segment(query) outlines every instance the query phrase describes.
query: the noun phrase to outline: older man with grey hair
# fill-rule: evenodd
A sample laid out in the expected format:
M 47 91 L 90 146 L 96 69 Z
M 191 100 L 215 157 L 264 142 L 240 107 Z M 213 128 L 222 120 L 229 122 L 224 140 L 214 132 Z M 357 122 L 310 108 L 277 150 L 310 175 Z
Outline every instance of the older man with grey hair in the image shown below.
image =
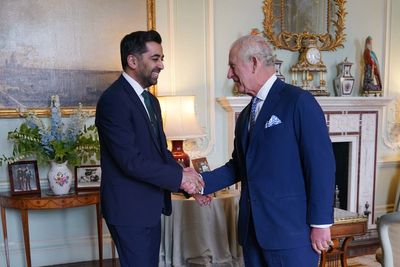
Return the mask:
M 333 223 L 333 210 L 335 167 L 335 162 L 323 112 L 314 97 L 306 91 L 283 82 L 276 77 L 272 50 L 262 37 L 249 35 L 241 38 L 234 42 L 229 52 L 229 68 L 227 77 L 235 82 L 239 92 L 252 96 L 252 100 L 243 110 L 237 120 L 235 132 L 234 150 L 230 161 L 213 171 L 202 174 L 205 182 L 204 194 L 209 194 L 240 181 L 242 186 L 238 227 L 239 241 L 243 248 L 246 267 L 276 266 L 295 267 L 305 267 L 318 266 L 318 253 L 329 248 L 331 241 L 329 226 Z

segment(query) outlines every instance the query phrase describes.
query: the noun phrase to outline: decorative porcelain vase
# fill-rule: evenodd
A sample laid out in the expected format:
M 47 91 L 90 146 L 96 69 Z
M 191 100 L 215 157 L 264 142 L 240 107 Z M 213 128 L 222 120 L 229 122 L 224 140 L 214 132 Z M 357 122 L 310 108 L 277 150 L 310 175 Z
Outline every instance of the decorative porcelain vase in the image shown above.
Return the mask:
M 72 182 L 72 173 L 69 169 L 67 165 L 67 161 L 63 163 L 60 164 L 53 161 L 51 161 L 51 167 L 48 173 L 48 177 L 49 183 L 51 189 L 55 195 L 59 195 L 68 194 L 70 190 Z
M 282 75 L 281 70 L 281 66 L 283 62 L 283 61 L 280 60 L 276 58 L 275 61 L 275 73 L 277 77 L 283 81 L 285 81 L 285 77 Z
M 344 62 L 340 63 L 338 66 L 338 70 L 339 74 L 338 75 L 334 81 L 337 96 L 351 96 L 353 89 L 355 79 L 354 78 L 351 74 L 351 66 L 354 64 L 347 61 L 347 58 L 345 58 Z

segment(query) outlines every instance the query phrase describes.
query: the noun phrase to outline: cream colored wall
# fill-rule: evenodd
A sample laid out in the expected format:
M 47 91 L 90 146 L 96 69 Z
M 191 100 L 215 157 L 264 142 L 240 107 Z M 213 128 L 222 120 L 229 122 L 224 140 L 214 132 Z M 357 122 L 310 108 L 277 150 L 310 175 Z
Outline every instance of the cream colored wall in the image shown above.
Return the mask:
M 376 212 L 378 216 L 384 213 L 392 211 L 397 189 L 400 185 L 400 153 L 399 149 L 392 149 L 385 145 L 384 138 L 387 143 L 387 139 L 385 135 L 383 135 L 384 139 L 380 139 L 378 151 L 379 152 L 377 181 L 375 199 L 376 197 Z M 400 94 L 400 50 L 399 46 L 400 42 L 400 33 L 399 29 L 400 23 L 400 1 L 392 0 L 388 2 L 387 8 L 388 10 L 387 15 L 382 19 L 386 19 L 388 27 L 386 29 L 387 33 L 386 38 L 387 42 L 385 48 L 387 61 L 386 59 L 385 87 L 388 91 L 388 94 L 398 101 Z M 389 108 L 385 121 L 382 122 L 382 133 L 387 134 L 388 122 L 394 118 L 399 120 L 398 115 L 393 117 L 392 112 Z
M 210 98 L 209 88 L 214 87 L 215 97 L 227 96 L 231 95 L 233 83 L 226 79 L 228 51 L 231 43 L 239 37 L 250 32 L 253 27 L 262 30 L 263 14 L 262 10 L 263 0 L 244 1 L 240 0 L 166 0 L 157 2 L 157 28 L 168 41 L 164 44 L 166 56 L 166 69 L 160 78 L 160 94 L 195 94 L 198 99 L 197 104 L 197 109 L 201 124 L 211 136 L 215 133 L 215 138 L 212 142 L 214 148 L 206 155 L 212 168 L 222 165 L 229 158 L 227 134 L 227 118 L 226 113 L 219 105 L 215 104 L 215 126 L 210 124 L 206 118 L 211 115 L 208 109 L 210 103 L 204 103 L 204 99 L 214 103 L 216 99 Z M 337 74 L 337 64 L 341 62 L 347 57 L 349 62 L 353 62 L 352 73 L 356 80 L 353 95 L 358 96 L 360 92 L 364 43 L 367 36 L 373 36 L 373 48 L 379 60 L 382 78 L 385 82 L 385 95 L 396 97 L 400 92 L 400 79 L 396 75 L 400 69 L 399 33 L 398 33 L 400 4 L 393 0 L 382 1 L 370 0 L 353 0 L 346 3 L 346 40 L 343 47 L 331 52 L 322 52 L 322 58 L 328 69 L 327 79 L 329 92 L 334 96 L 333 81 Z M 380 137 L 378 147 L 378 156 L 379 162 L 377 171 L 376 192 L 376 207 L 378 215 L 390 211 L 398 178 L 398 150 L 391 150 L 383 142 L 386 132 L 386 123 L 381 121 Z M 298 53 L 282 50 L 275 50 L 278 58 L 283 60 L 282 73 L 288 78 L 288 68 L 297 61 Z M 209 58 L 207 49 L 212 50 L 213 58 Z M 210 72 L 214 74 L 210 80 Z M 190 80 L 182 77 L 191 77 Z M 185 63 L 179 63 L 182 59 Z
M 199 120 L 208 133 L 209 143 L 200 144 L 198 155 L 206 155 L 213 169 L 229 159 L 227 138 L 228 134 L 226 113 L 215 101 L 216 97 L 231 95 L 232 83 L 226 79 L 228 49 L 231 43 L 239 37 L 250 32 L 252 28 L 262 29 L 262 0 L 157 0 L 157 28 L 163 34 L 166 58 L 165 63 L 166 67 L 160 77 L 159 88 L 160 94 L 196 94 Z M 352 70 L 359 86 L 361 55 L 365 38 L 370 34 L 374 39 L 373 48 L 380 60 L 380 66 L 386 78 L 385 89 L 390 96 L 400 95 L 400 31 L 400 2 L 396 0 L 352 0 L 347 2 L 346 32 L 347 36 L 345 47 L 334 52 L 323 52 L 323 59 L 328 68 L 330 81 L 336 76 L 336 65 L 346 57 L 355 64 Z M 70 210 L 46 212 L 32 212 L 30 218 L 32 257 L 35 266 L 93 259 L 97 257 L 94 224 L 94 208 L 80 208 Z M 379 159 L 376 192 L 376 202 L 378 215 L 390 210 L 394 200 L 394 193 L 400 172 L 399 163 L 399 151 L 390 149 L 380 140 L 379 147 Z M 24 266 L 23 245 L 19 220 L 21 216 L 15 211 L 7 211 L 12 266 Z M 0 119 L 0 140 L 6 141 L 7 132 L 14 129 L 21 123 L 21 119 Z M 284 61 L 282 72 L 287 76 L 289 66 L 297 60 L 297 54 L 292 52 L 277 50 L 278 58 Z M 6 168 L 0 167 L 0 192 L 9 190 Z M 2 141 L 0 145 L 0 153 L 11 154 L 11 144 Z M 0 232 L 0 267 L 5 266 L 2 234 Z M 40 172 L 43 187 L 47 186 L 46 169 L 42 168 Z M 110 256 L 108 239 L 106 238 L 106 257 Z M 386 37 L 387 24 L 391 26 Z M 332 93 L 332 82 L 328 82 L 331 91 Z M 109 237 L 106 229 L 105 237 Z

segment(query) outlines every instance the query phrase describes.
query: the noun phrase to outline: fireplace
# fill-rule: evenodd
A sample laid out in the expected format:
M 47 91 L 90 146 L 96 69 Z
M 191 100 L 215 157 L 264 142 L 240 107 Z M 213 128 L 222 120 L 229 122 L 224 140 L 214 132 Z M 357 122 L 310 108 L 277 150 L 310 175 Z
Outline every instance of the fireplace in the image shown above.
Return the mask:
M 349 149 L 350 149 L 351 142 L 335 142 L 331 145 L 333 145 L 333 149 L 335 157 L 336 165 L 336 172 L 335 183 L 336 187 L 335 200 L 335 207 L 342 209 L 347 210 L 349 209 L 348 204 L 348 197 L 349 179 L 350 175 L 349 174 L 350 167 L 351 162 L 349 157 L 350 153 Z
M 374 201 L 377 159 L 377 145 L 379 134 L 379 122 L 382 116 L 383 107 L 387 105 L 391 100 L 391 98 L 379 97 L 317 97 L 317 100 L 323 109 L 326 119 L 330 137 L 333 144 L 338 166 L 338 172 L 336 177 L 339 189 L 339 199 L 341 208 L 351 211 L 369 215 L 369 227 L 375 227 L 374 209 L 375 205 Z M 251 98 L 246 96 L 244 97 L 224 97 L 217 100 L 222 107 L 228 112 L 229 119 L 228 122 L 229 136 L 228 145 L 231 152 L 233 148 L 233 137 L 235 120 L 237 116 L 246 105 L 250 102 Z

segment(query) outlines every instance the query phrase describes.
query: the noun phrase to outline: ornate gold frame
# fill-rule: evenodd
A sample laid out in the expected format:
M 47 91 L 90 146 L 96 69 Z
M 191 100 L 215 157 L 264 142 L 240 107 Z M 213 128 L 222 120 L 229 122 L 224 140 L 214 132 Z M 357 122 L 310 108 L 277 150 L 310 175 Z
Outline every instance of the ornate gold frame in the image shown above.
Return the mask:
M 264 29 L 264 33 L 272 45 L 278 48 L 293 51 L 297 51 L 301 49 L 303 45 L 303 41 L 310 40 L 315 40 L 318 45 L 318 49 L 322 51 L 329 51 L 336 50 L 336 48 L 342 47 L 345 40 L 345 35 L 344 31 L 345 27 L 345 17 L 347 13 L 345 10 L 344 6 L 347 0 L 328 0 L 333 1 L 337 9 L 336 15 L 338 20 L 332 20 L 329 16 L 327 21 L 335 26 L 335 38 L 330 33 L 320 34 L 315 34 L 307 32 L 299 33 L 288 32 L 284 30 L 277 34 L 274 30 L 274 24 L 278 19 L 274 16 L 272 4 L 273 0 L 265 0 L 263 9 L 265 17 L 263 23 Z M 283 7 L 284 0 L 281 0 L 281 7 Z M 328 17 L 331 10 L 327 10 Z M 283 18 L 281 18 L 281 26 L 283 22 Z
M 50 115 L 50 108 L 34 108 L 25 110 L 21 110 L 18 108 L 0 108 L 0 118 L 13 118 L 24 117 L 25 114 L 32 112 L 40 116 L 46 117 Z M 156 25 L 155 20 L 155 0 L 147 0 L 147 27 L 150 31 L 150 29 L 155 29 Z M 70 115 L 78 108 L 74 107 L 66 107 L 61 109 L 62 115 Z M 82 108 L 82 110 L 95 114 L 95 107 L 85 107 L 87 108 Z M 150 90 L 154 94 L 156 94 L 156 87 L 153 86 Z

